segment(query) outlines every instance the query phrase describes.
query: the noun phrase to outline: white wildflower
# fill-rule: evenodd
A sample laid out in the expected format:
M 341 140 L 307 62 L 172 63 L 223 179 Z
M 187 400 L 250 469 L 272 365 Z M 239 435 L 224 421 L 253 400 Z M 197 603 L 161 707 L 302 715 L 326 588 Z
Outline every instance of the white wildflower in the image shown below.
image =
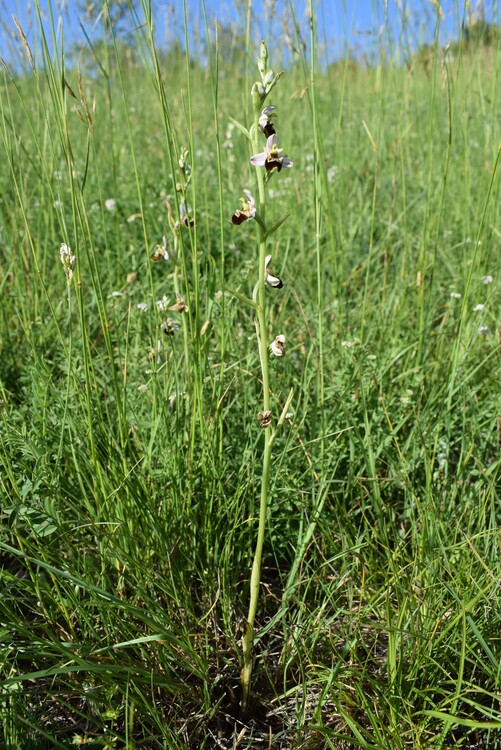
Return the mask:
M 356 340 L 345 340 L 341 342 L 341 346 L 346 348 L 350 348 L 355 346 L 360 343 L 358 339 L 354 339 Z
M 67 244 L 62 243 L 60 247 L 60 258 L 63 265 L 63 269 L 69 283 L 71 282 L 73 275 L 73 270 L 76 262 L 76 258 Z
M 158 311 L 160 312 L 164 312 L 168 309 L 169 305 L 169 300 L 165 294 L 161 299 L 156 301 L 156 306 Z

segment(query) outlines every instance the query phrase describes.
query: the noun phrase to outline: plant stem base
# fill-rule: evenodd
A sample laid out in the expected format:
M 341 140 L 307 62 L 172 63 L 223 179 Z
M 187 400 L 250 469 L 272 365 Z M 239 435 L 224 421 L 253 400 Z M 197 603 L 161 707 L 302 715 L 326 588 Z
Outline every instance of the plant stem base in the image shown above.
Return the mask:
M 241 680 L 242 696 L 241 707 L 244 714 L 249 710 L 251 694 L 252 668 L 252 650 L 254 635 L 254 630 L 251 624 L 247 621 L 245 625 L 245 630 L 242 637 L 243 665 L 241 672 Z

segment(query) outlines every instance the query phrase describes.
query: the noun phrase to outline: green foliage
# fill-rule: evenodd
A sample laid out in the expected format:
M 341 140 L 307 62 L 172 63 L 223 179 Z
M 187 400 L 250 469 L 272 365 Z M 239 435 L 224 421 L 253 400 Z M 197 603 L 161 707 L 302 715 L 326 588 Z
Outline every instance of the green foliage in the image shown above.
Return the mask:
M 290 66 L 280 83 L 280 140 L 295 166 L 271 177 L 268 226 L 291 214 L 270 240 L 274 271 L 285 281 L 279 296 L 269 292 L 270 338 L 280 331 L 287 335 L 287 355 L 272 372 L 274 409 L 279 413 L 292 387 L 296 393 L 287 422 L 275 441 L 270 485 L 270 521 L 263 554 L 263 583 L 257 616 L 256 689 L 262 703 L 244 726 L 238 712 L 240 622 L 245 615 L 260 483 L 260 370 L 254 342 L 254 312 L 241 303 L 255 284 L 255 228 L 251 221 L 234 228 L 229 221 L 251 179 L 247 140 L 229 120 L 247 107 L 246 61 L 236 70 L 222 47 L 211 47 L 206 66 L 180 50 L 157 56 L 146 26 L 128 57 L 107 26 L 103 44 L 81 58 L 80 71 L 47 52 L 37 72 L 15 76 L 3 68 L 0 92 L 0 548 L 1 715 L 5 747 L 124 747 L 213 748 L 239 746 L 291 748 L 500 748 L 499 548 L 499 226 L 500 55 L 435 57 L 429 70 L 388 64 L 365 69 L 349 62 L 315 74 L 315 99 L 305 59 Z M 190 205 L 196 225 L 179 227 L 179 247 L 169 246 L 169 211 L 178 220 L 181 146 L 191 153 Z M 77 257 L 69 284 L 58 253 L 65 242 Z M 165 235 L 170 258 L 151 263 Z M 179 328 L 173 337 L 160 328 L 168 316 Z M 173 310 L 179 292 L 189 310 Z

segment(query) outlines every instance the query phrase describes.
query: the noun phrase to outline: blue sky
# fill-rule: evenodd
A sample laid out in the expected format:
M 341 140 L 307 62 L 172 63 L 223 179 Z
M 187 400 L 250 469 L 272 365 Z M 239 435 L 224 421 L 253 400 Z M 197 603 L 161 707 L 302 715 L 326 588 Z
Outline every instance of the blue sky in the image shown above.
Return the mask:
M 420 41 L 432 41 L 437 13 L 435 7 L 437 0 L 376 0 L 313 0 L 318 23 L 318 47 L 324 61 L 340 57 L 348 47 L 359 54 L 380 48 L 381 40 L 398 51 L 396 41 L 400 40 L 401 55 L 415 48 Z M 16 15 L 31 44 L 35 42 L 37 24 L 33 0 L 0 0 L 0 56 L 9 61 L 13 60 L 16 32 L 11 16 Z M 293 39 L 295 37 L 289 19 L 289 0 L 252 0 L 252 36 L 256 42 L 263 36 L 268 42 L 271 38 L 282 44 L 288 28 Z M 157 39 L 160 46 L 183 31 L 183 0 L 153 0 L 154 15 Z M 88 33 L 92 35 L 92 25 L 77 10 L 77 3 L 72 0 L 52 0 L 52 8 L 55 19 L 62 19 L 66 45 L 84 39 L 78 20 L 83 22 Z M 243 18 L 247 0 L 204 0 L 210 28 L 214 27 L 215 21 L 243 29 Z M 457 0 L 441 0 L 440 39 L 442 43 L 457 37 L 465 10 L 465 3 Z M 204 36 L 202 0 L 186 0 L 190 34 Z M 303 29 L 307 33 L 306 0 L 292 0 L 295 14 Z M 486 20 L 500 23 L 500 13 L 495 0 L 487 0 L 483 3 Z M 49 0 L 40 0 L 41 11 L 48 17 Z M 473 7 L 479 5 L 479 0 L 470 0 Z M 140 15 L 141 2 L 135 4 Z M 274 10 L 270 16 L 271 6 Z

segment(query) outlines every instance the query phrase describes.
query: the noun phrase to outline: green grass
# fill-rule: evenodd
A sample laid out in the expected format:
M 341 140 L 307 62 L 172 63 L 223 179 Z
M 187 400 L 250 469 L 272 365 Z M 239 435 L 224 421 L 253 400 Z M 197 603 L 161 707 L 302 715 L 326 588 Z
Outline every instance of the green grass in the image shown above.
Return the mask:
M 239 715 L 241 623 L 246 618 L 261 476 L 262 434 L 257 419 L 262 397 L 253 312 L 227 289 L 251 297 L 257 266 L 255 227 L 229 223 L 244 188 L 255 189 L 246 141 L 229 117 L 248 123 L 256 48 L 236 46 L 238 65 L 214 42 L 206 66 L 174 47 L 168 56 L 154 49 L 146 26 L 133 39 L 134 56 L 104 28 L 109 44 L 86 47 L 77 66 L 47 52 L 39 34 L 37 66 L 21 75 L 4 66 L 0 83 L 0 426 L 1 571 L 0 612 L 2 738 L 5 748 L 61 748 L 80 743 L 107 748 L 273 748 L 386 750 L 501 747 L 500 669 L 499 334 L 500 217 L 499 142 L 501 59 L 498 46 L 459 49 L 446 63 L 439 48 L 426 66 L 417 56 L 407 67 L 388 60 L 370 68 L 343 61 L 325 71 L 305 57 L 291 62 L 271 99 L 278 107 L 281 144 L 295 165 L 271 179 L 267 221 L 291 214 L 269 243 L 284 289 L 268 294 L 270 333 L 287 335 L 287 357 L 271 362 L 271 389 L 278 410 L 294 387 L 292 414 L 274 444 L 254 672 L 255 706 L 250 718 Z M 182 145 L 190 150 L 192 175 L 187 197 L 197 224 L 180 230 L 178 258 L 151 264 L 156 245 L 171 237 L 166 197 L 177 216 L 175 184 L 183 178 L 177 162 Z M 68 287 L 58 253 L 64 241 L 78 258 L 73 281 Z M 176 301 L 176 289 L 186 298 L 188 313 L 158 312 L 156 300 Z M 167 314 L 180 326 L 175 336 L 165 336 L 160 327 Z

